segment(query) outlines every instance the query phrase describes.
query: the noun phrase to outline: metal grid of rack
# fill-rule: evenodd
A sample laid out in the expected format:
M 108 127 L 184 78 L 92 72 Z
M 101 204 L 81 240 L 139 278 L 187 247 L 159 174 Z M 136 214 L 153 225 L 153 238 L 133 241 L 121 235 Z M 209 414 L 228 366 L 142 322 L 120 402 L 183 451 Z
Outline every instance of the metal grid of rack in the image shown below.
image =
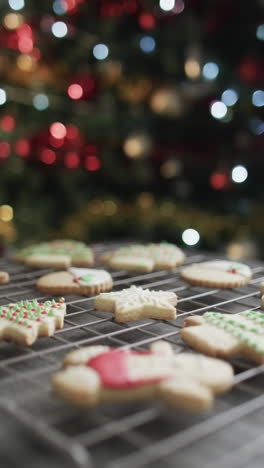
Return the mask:
M 215 468 L 223 466 L 234 467 L 258 466 L 258 456 L 263 450 L 264 435 L 261 429 L 264 415 L 263 375 L 264 366 L 255 366 L 243 360 L 234 360 L 235 372 L 235 385 L 230 392 L 216 399 L 215 407 L 208 413 L 196 415 L 182 413 L 155 402 L 139 404 L 109 405 L 94 409 L 81 410 L 67 405 L 52 394 L 50 387 L 50 376 L 60 368 L 62 359 L 66 353 L 83 345 L 100 344 L 143 350 L 152 342 L 158 339 L 168 340 L 178 353 L 189 348 L 181 341 L 179 333 L 185 317 L 190 314 L 202 314 L 206 311 L 213 310 L 228 313 L 239 313 L 245 310 L 260 308 L 259 285 L 264 279 L 264 265 L 253 261 L 252 266 L 254 277 L 246 287 L 229 290 L 210 289 L 189 286 L 179 278 L 180 267 L 171 272 L 159 271 L 143 274 L 130 273 L 123 271 L 112 272 L 115 291 L 133 284 L 148 288 L 174 291 L 178 296 L 177 317 L 176 321 L 145 320 L 123 324 L 116 323 L 110 314 L 93 310 L 93 297 L 66 296 L 67 314 L 64 328 L 51 337 L 40 339 L 31 348 L 11 343 L 0 342 L 0 409 L 25 425 L 34 435 L 60 450 L 71 459 L 73 466 L 109 468 L 172 467 L 177 466 L 187 468 L 209 468 L 213 463 Z M 0 287 L 0 305 L 25 299 L 47 299 L 35 289 L 35 280 L 50 270 L 44 269 L 33 270 L 23 265 L 0 260 L 0 269 L 10 271 L 11 283 Z M 208 254 L 190 252 L 186 260 L 186 264 L 207 260 Z M 99 253 L 106 249 L 105 245 L 96 245 L 95 250 Z

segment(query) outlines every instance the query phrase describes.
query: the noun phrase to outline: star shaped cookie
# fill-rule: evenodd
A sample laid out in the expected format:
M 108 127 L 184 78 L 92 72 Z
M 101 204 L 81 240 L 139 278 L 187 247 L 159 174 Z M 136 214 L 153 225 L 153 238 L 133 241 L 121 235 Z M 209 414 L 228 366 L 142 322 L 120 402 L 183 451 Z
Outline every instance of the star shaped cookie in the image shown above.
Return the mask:
M 36 300 L 30 301 L 26 300 L 0 307 L 0 340 L 13 341 L 20 344 L 29 345 L 33 344 L 39 336 L 50 336 L 58 329 L 62 328 L 64 323 L 64 317 L 66 313 L 66 305 L 62 297 L 59 301 L 52 300 L 52 301 L 39 302 Z
M 177 297 L 175 293 L 166 291 L 156 291 L 134 286 L 117 292 L 102 293 L 95 297 L 94 301 L 96 309 L 115 314 L 115 320 L 118 322 L 125 322 L 134 321 L 147 318 L 166 320 L 174 320 L 176 317 L 176 311 Z

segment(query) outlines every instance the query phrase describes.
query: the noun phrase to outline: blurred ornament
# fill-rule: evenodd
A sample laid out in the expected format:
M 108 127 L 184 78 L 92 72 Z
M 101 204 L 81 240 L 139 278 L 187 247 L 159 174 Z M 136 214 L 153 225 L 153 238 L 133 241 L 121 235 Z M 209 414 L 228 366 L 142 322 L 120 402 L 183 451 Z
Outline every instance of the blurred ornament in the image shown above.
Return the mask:
M 162 177 L 167 178 L 172 178 L 181 174 L 182 168 L 182 164 L 180 160 L 174 159 L 169 159 L 163 163 L 160 168 L 160 172 Z
M 148 98 L 152 90 L 152 82 L 148 78 L 138 77 L 131 78 L 127 78 L 122 80 L 119 86 L 119 92 L 122 99 L 131 103 L 138 103 L 142 102 Z
M 183 113 L 185 108 L 182 95 L 179 93 L 178 89 L 174 88 L 160 88 L 153 94 L 150 101 L 150 105 L 153 111 L 159 114 L 162 114 L 171 117 L 179 116 Z
M 22 15 L 17 13 L 8 13 L 4 18 L 3 22 L 5 27 L 10 30 L 14 30 L 16 29 L 23 24 L 24 19 Z
M 258 84 L 259 83 L 263 83 L 264 79 L 264 62 L 263 58 L 260 58 L 246 57 L 240 64 L 238 68 L 238 72 L 241 79 L 250 85 Z
M 142 134 L 138 133 L 140 134 L 135 134 L 128 137 L 126 139 L 123 144 L 123 149 L 127 156 L 131 158 L 132 159 L 139 159 L 145 157 L 150 153 L 152 146 L 152 142 L 149 136 L 145 134 Z
M 100 63 L 98 63 L 98 69 L 100 77 L 100 82 L 101 82 L 103 86 L 111 86 L 115 84 L 120 80 L 122 72 L 122 66 L 120 62 L 119 61 L 115 61 L 107 60 L 108 61 L 103 61 Z

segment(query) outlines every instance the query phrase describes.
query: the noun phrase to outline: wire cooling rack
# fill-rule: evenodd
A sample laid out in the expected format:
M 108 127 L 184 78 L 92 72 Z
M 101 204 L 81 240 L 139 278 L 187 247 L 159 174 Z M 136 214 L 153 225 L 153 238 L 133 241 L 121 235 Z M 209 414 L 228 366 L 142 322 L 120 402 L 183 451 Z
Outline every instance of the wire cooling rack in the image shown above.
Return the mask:
M 114 290 L 119 290 L 134 284 L 149 288 L 174 291 L 179 299 L 177 308 L 178 316 L 175 321 L 145 320 L 123 324 L 116 323 L 112 315 L 94 310 L 92 297 L 67 296 L 67 314 L 64 328 L 51 337 L 38 340 L 31 348 L 12 343 L 0 342 L 0 409 L 28 428 L 32 435 L 54 447 L 71 460 L 71 466 L 84 468 L 128 468 L 153 467 L 204 468 L 215 467 L 264 467 L 260 456 L 264 449 L 263 423 L 264 419 L 264 366 L 254 366 L 243 360 L 233 360 L 236 373 L 234 387 L 229 393 L 217 398 L 213 410 L 197 415 L 185 414 L 155 402 L 138 404 L 110 405 L 94 409 L 80 409 L 74 408 L 61 401 L 51 392 L 50 376 L 60 368 L 61 362 L 66 353 L 83 345 L 102 344 L 123 348 L 146 349 L 151 342 L 160 339 L 166 340 L 172 344 L 176 352 L 186 351 L 187 347 L 181 340 L 179 333 L 185 317 L 191 314 L 202 314 L 206 311 L 213 310 L 228 313 L 237 313 L 250 309 L 260 309 L 259 284 L 264 278 L 264 264 L 251 262 L 254 277 L 248 286 L 231 290 L 207 289 L 188 285 L 179 278 L 180 267 L 171 272 L 159 271 L 143 274 L 113 271 Z M 23 265 L 1 259 L 0 269 L 10 271 L 11 283 L 0 287 L 0 305 L 25 299 L 49 299 L 36 291 L 35 282 L 37 278 L 50 271 L 46 269 L 33 270 Z M 210 255 L 190 252 L 187 256 L 186 264 L 207 260 Z M 99 254 L 106 249 L 106 245 L 96 245 L 95 249 Z

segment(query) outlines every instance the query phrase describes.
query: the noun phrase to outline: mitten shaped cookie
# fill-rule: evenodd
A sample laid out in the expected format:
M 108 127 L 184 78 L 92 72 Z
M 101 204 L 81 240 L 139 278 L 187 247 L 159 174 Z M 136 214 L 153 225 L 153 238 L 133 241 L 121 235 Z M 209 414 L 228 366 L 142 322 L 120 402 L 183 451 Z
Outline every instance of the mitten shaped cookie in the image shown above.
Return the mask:
M 109 402 L 118 403 L 122 402 L 159 399 L 174 407 L 189 411 L 201 411 L 209 408 L 213 405 L 214 395 L 226 392 L 232 386 L 233 378 L 233 371 L 231 366 L 223 361 L 199 355 L 185 353 L 175 354 L 169 344 L 165 342 L 157 342 L 152 344 L 149 351 L 139 352 L 115 349 L 104 346 L 91 346 L 74 351 L 66 356 L 63 370 L 53 376 L 52 385 L 57 395 L 74 405 L 86 407 L 92 407 Z

